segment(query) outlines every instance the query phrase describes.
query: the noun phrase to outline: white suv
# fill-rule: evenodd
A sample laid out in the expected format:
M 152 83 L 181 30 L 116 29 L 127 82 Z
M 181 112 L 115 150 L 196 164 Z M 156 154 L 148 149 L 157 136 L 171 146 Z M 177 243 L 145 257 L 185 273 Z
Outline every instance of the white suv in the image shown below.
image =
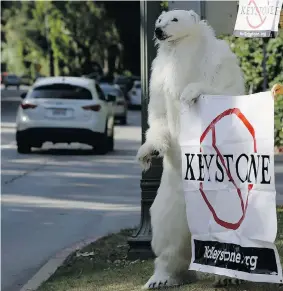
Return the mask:
M 116 100 L 115 96 L 111 95 L 105 96 L 98 84 L 92 79 L 76 77 L 47 77 L 39 80 L 34 84 L 27 94 L 22 94 L 23 101 L 19 107 L 16 120 L 17 127 L 16 138 L 19 153 L 29 153 L 32 147 L 41 147 L 44 142 L 49 141 L 54 143 L 58 143 L 62 142 L 67 143 L 75 142 L 84 143 L 93 146 L 98 154 L 105 154 L 114 149 L 114 108 Z
M 133 85 L 132 89 L 130 90 L 128 94 L 129 98 L 130 105 L 132 106 L 136 106 L 141 107 L 141 82 L 136 80 Z

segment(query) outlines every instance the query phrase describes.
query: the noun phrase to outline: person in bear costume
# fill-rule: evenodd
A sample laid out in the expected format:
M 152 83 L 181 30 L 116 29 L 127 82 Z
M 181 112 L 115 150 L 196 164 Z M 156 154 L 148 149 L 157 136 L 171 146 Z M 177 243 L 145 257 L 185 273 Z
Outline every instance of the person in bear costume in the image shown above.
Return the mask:
M 144 171 L 148 170 L 156 151 L 163 160 L 163 172 L 159 189 L 150 210 L 152 230 L 152 248 L 156 256 L 154 273 L 145 285 L 143 289 L 158 288 L 165 286 L 173 286 L 187 283 L 196 279 L 195 271 L 187 271 L 191 257 L 190 234 L 186 214 L 185 200 L 182 185 L 181 149 L 178 140 L 180 130 L 179 117 L 182 105 L 193 106 L 201 94 L 241 95 L 245 94 L 244 79 L 236 57 L 231 51 L 228 44 L 224 41 L 217 39 L 212 28 L 193 11 L 179 10 L 168 11 L 162 13 L 156 21 L 155 28 L 156 44 L 158 48 L 156 57 L 153 61 L 149 89 L 150 99 L 148 107 L 148 123 L 149 127 L 146 133 L 146 140 L 137 153 L 137 158 Z M 233 284 L 234 280 L 216 276 L 219 286 L 229 280 Z

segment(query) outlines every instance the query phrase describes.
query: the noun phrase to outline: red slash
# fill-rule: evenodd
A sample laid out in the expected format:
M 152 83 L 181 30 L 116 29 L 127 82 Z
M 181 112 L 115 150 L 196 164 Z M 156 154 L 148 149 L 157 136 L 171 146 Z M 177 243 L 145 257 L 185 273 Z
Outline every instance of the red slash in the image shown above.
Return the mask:
M 246 16 L 246 21 L 247 19 L 248 24 L 251 28 L 256 29 L 260 27 L 265 21 L 267 17 L 266 15 L 264 18 L 263 18 L 257 5 L 255 1 L 256 0 L 250 0 L 249 4 L 248 5 L 249 7 L 252 3 L 254 5 L 261 22 L 259 23 L 261 24 L 256 25 L 252 25 L 249 20 L 249 18 L 250 17 Z M 269 2 L 268 0 L 267 4 L 268 6 Z
M 223 118 L 230 115 L 235 114 L 248 130 L 251 135 L 253 139 L 254 147 L 254 152 L 257 153 L 257 147 L 255 135 L 255 131 L 253 127 L 247 119 L 238 108 L 233 108 L 225 111 L 216 117 L 209 125 L 202 134 L 200 138 L 200 145 L 211 130 L 212 132 L 212 145 L 216 152 L 219 157 L 222 164 L 223 165 L 227 175 L 232 183 L 236 189 L 239 197 L 242 211 L 242 215 L 238 222 L 234 223 L 228 222 L 220 219 L 217 214 L 215 210 L 209 201 L 203 189 L 203 184 L 204 183 L 200 182 L 200 187 L 199 189 L 202 196 L 209 209 L 211 212 L 216 223 L 226 228 L 235 230 L 239 228 L 245 217 L 246 212 L 248 204 L 248 199 L 250 192 L 253 188 L 253 184 L 248 184 L 248 194 L 245 203 L 244 203 L 241 191 L 239 187 L 236 184 L 228 169 L 225 164 L 224 158 L 217 147 L 216 140 L 215 125 Z

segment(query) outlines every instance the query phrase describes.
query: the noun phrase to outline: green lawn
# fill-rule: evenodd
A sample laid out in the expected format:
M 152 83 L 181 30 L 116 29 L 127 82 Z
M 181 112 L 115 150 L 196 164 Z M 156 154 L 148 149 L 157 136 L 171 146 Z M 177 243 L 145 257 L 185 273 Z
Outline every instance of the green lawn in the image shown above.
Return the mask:
M 71 255 L 60 268 L 56 271 L 54 275 L 39 288 L 38 291 L 131 291 L 140 290 L 143 285 L 151 275 L 153 271 L 153 264 L 152 260 L 131 262 L 126 260 L 128 248 L 127 243 L 127 237 L 131 234 L 132 230 L 123 230 L 119 233 L 110 235 L 100 239 L 81 250 Z M 237 287 L 225 288 L 221 290 L 264 291 L 274 291 L 279 290 L 283 291 L 283 287 L 280 289 L 278 285 L 272 284 L 256 284 L 250 282 Z M 209 278 L 190 285 L 185 286 L 178 288 L 170 288 L 170 290 L 187 291 L 213 291 L 216 289 L 212 287 L 212 282 Z M 283 207 L 278 210 L 278 234 L 276 244 L 278 248 L 282 263 L 283 261 Z M 82 252 L 87 256 L 79 256 Z

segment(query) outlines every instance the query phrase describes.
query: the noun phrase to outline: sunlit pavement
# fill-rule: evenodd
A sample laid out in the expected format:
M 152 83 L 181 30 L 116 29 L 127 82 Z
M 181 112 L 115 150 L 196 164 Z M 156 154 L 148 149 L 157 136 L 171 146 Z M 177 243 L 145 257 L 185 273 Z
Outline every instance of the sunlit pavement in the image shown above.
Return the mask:
M 2 192 L 2 291 L 17 291 L 51 257 L 61 250 L 89 237 L 98 237 L 125 227 L 131 227 L 139 224 L 140 210 L 140 190 L 139 186 L 141 171 L 134 158 L 141 140 L 140 111 L 129 112 L 129 125 L 115 127 L 115 152 L 102 156 L 96 156 L 92 154 L 89 147 L 80 144 L 68 145 L 59 145 L 45 144 L 43 150 L 37 150 L 28 155 L 21 155 L 17 153 L 14 139 L 15 135 L 15 114 L 19 101 L 2 101 L 2 126 L 1 139 L 2 169 L 1 176 Z

